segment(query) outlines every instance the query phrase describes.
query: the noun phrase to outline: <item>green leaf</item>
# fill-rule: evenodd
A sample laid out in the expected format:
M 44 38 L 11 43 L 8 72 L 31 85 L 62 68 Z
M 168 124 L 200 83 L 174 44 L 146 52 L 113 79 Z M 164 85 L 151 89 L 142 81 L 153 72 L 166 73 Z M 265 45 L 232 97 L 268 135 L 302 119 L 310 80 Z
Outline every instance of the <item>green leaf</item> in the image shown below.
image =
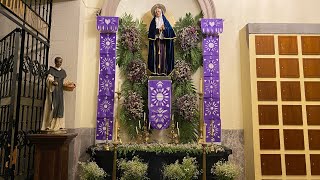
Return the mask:
M 189 26 L 191 26 L 195 24 L 195 21 L 191 13 L 189 12 L 190 13 L 186 13 L 185 17 L 181 18 L 179 18 L 178 22 L 176 22 L 174 29 L 177 32 L 183 28 Z
M 202 53 L 200 49 L 196 47 L 196 48 L 191 49 L 190 52 L 190 56 L 192 72 L 198 71 L 197 70 L 202 64 Z

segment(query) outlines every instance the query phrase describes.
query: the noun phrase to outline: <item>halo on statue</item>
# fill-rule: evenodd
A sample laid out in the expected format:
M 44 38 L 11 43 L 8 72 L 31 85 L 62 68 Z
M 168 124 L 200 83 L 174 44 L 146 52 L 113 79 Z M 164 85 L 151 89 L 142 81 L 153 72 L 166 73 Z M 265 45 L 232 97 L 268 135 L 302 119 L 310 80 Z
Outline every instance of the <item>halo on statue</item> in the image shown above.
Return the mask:
M 155 11 L 157 8 L 161 9 L 163 14 L 165 14 L 166 10 L 165 6 L 162 4 L 155 4 L 151 9 L 151 13 L 154 17 L 155 15 Z

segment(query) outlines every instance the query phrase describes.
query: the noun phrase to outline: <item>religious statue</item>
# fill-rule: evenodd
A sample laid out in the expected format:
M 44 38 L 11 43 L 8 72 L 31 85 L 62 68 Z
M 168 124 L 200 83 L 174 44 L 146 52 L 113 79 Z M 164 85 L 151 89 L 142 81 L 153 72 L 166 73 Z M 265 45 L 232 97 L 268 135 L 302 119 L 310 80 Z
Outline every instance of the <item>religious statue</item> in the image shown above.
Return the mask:
M 61 68 L 62 63 L 63 59 L 60 57 L 56 57 L 54 61 L 55 61 L 55 67 L 50 66 L 47 77 L 46 82 L 47 91 L 44 110 L 42 126 L 41 130 L 48 131 L 65 131 L 64 108 L 64 91 L 72 91 L 77 86 L 72 82 L 64 80 L 67 76 L 67 75 L 64 69 Z
M 148 69 L 155 75 L 169 75 L 174 67 L 174 44 L 175 34 L 172 27 L 169 22 L 164 15 L 166 8 L 161 4 L 157 4 L 152 7 L 151 12 L 154 17 L 150 24 L 148 35 L 149 42 L 148 61 Z

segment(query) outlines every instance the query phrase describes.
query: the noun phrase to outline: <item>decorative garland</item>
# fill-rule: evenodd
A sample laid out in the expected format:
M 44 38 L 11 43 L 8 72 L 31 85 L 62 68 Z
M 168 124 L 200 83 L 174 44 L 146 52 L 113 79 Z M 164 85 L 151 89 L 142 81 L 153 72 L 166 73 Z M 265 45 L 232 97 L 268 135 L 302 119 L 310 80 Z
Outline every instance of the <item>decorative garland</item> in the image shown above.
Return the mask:
M 174 28 L 177 35 L 177 39 L 175 47 L 175 68 L 171 75 L 173 82 L 172 86 L 173 90 L 173 103 L 172 112 L 175 118 L 175 122 L 179 122 L 180 134 L 180 141 L 184 143 L 196 141 L 198 136 L 199 116 L 197 101 L 197 92 L 191 80 L 192 75 L 202 64 L 202 52 L 200 46 L 201 38 L 200 20 L 202 14 L 194 17 L 188 12 L 185 17 L 179 19 Z M 144 117 L 148 117 L 146 113 L 148 109 L 147 83 L 146 64 L 142 57 L 142 50 L 147 47 L 147 36 L 146 26 L 140 21 L 136 20 L 134 21 L 132 16 L 126 14 L 120 19 L 119 28 L 119 36 L 117 48 L 117 63 L 120 68 L 122 78 L 124 79 L 121 89 L 123 99 L 120 111 L 120 119 L 122 126 L 126 128 L 130 137 L 137 137 L 136 127 L 142 127 L 138 124 L 141 124 L 146 121 Z
M 184 154 L 201 155 L 203 152 L 203 146 L 199 144 L 192 143 L 182 144 L 173 144 L 159 143 L 143 144 L 139 144 L 133 143 L 131 144 L 121 144 L 117 146 L 117 151 L 120 156 L 122 155 L 126 156 L 128 154 L 133 154 L 136 152 L 152 152 L 158 154 L 173 154 L 177 153 Z M 204 151 L 208 154 L 215 154 L 222 153 L 226 152 L 231 153 L 230 149 L 224 146 L 215 144 L 210 145 L 212 146 L 206 146 Z M 92 146 L 88 148 L 88 152 L 94 155 L 96 151 L 113 151 L 114 149 L 113 144 L 109 143 L 107 147 L 106 144 L 97 144 Z
M 174 29 L 177 35 L 177 39 L 175 47 L 176 48 L 175 52 L 176 52 L 175 68 L 172 74 L 173 86 L 173 112 L 175 119 L 180 125 L 180 141 L 184 143 L 196 141 L 198 136 L 199 118 L 199 112 L 197 102 L 197 98 L 198 96 L 195 88 L 191 80 L 191 77 L 202 64 L 202 52 L 200 46 L 201 38 L 200 21 L 199 21 L 202 16 L 202 13 L 194 17 L 188 12 L 185 17 L 178 20 L 175 25 Z
M 145 38 L 146 30 L 146 26 L 142 22 L 138 20 L 134 21 L 132 16 L 126 14 L 120 19 L 119 26 L 119 38 L 117 46 L 118 53 L 117 54 L 117 64 L 120 68 L 120 73 L 124 81 L 121 87 L 121 90 L 123 99 L 122 104 L 120 108 L 120 121 L 123 127 L 127 129 L 128 134 L 132 137 L 136 137 L 136 127 L 139 127 L 139 121 L 143 122 L 142 121 L 144 117 L 144 112 L 147 112 L 147 83 L 146 64 L 142 58 L 142 49 L 147 47 Z

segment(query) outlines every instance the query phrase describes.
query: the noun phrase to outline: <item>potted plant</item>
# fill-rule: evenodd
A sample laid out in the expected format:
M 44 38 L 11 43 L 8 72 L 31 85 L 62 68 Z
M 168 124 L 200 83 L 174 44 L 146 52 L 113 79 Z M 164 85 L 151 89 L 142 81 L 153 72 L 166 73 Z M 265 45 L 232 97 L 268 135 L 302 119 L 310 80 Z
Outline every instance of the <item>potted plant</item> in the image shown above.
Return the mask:
M 147 163 L 143 163 L 141 159 L 138 158 L 140 157 L 135 156 L 131 159 L 133 160 L 128 160 L 122 159 L 118 160 L 118 168 L 121 172 L 121 176 L 120 180 L 145 180 L 150 178 L 147 178 L 147 173 L 148 165 Z
M 101 168 L 95 163 L 97 162 L 79 162 L 80 174 L 80 180 L 104 180 L 107 175 L 107 173 Z
M 164 168 L 163 173 L 164 179 L 173 180 L 179 180 L 183 179 L 184 180 L 188 180 L 197 179 L 199 173 L 196 159 L 191 157 L 184 157 L 182 163 L 180 164 L 178 160 L 174 163 L 169 165 L 165 165 Z
M 211 169 L 211 173 L 217 176 L 218 180 L 235 180 L 235 178 L 239 176 L 240 169 L 239 168 L 239 167 L 234 164 L 229 162 L 219 161 L 216 163 L 215 163 Z

